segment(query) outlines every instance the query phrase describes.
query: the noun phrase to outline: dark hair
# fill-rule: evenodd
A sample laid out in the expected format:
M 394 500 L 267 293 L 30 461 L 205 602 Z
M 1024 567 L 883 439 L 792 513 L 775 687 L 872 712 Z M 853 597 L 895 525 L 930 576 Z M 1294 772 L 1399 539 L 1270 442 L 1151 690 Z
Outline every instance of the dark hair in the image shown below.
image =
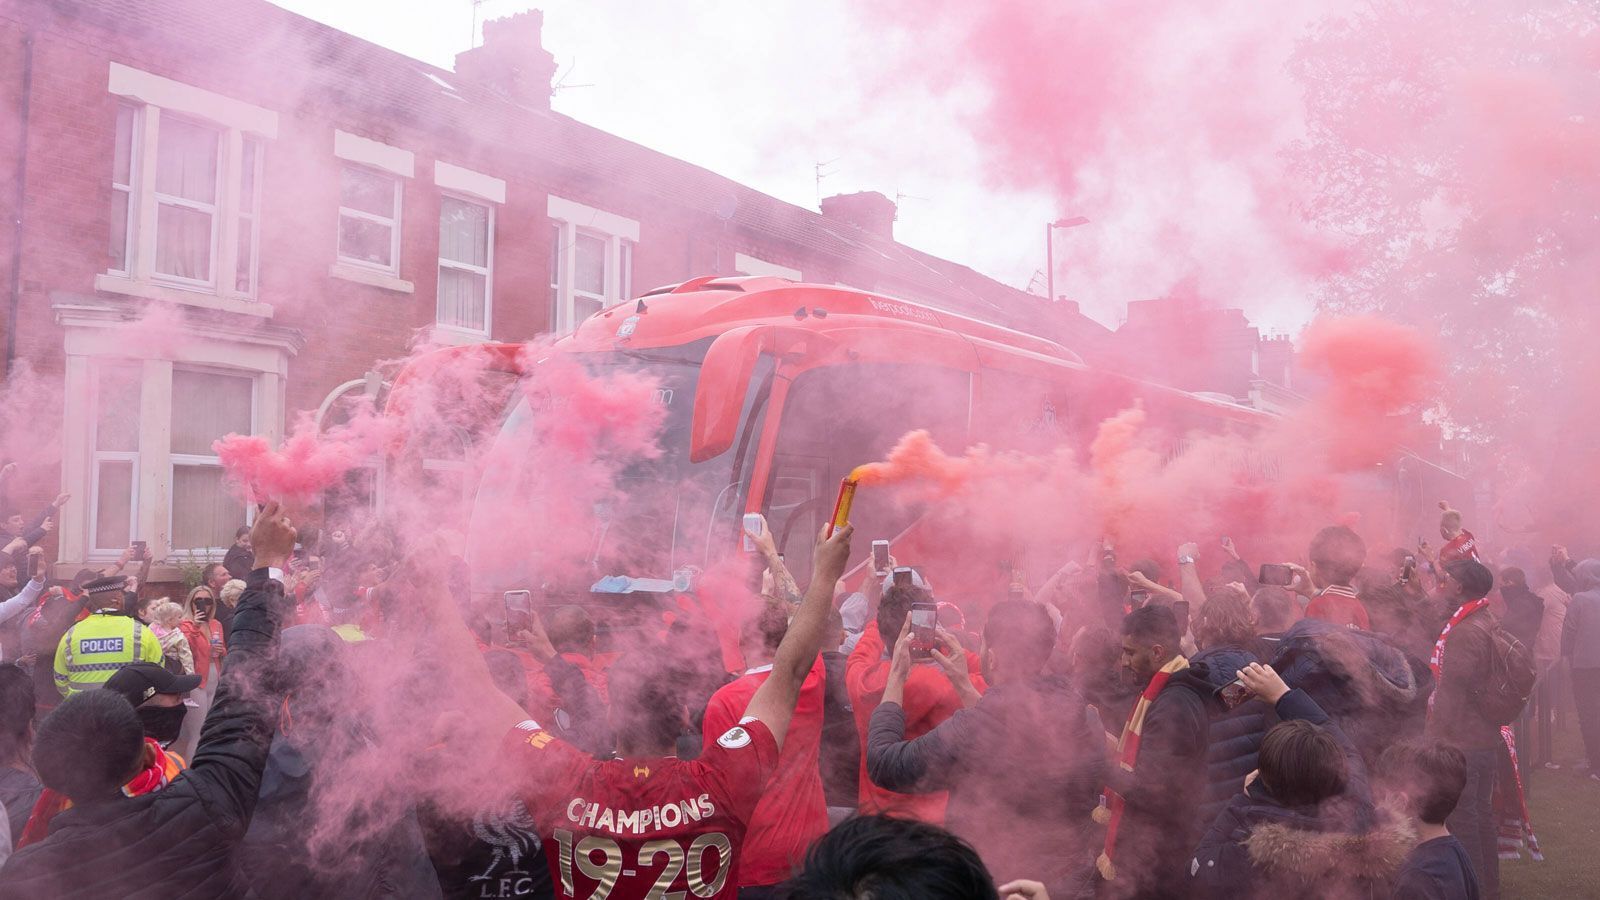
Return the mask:
M 983 628 L 983 637 L 988 649 L 1015 661 L 1018 666 L 1032 672 L 1042 669 L 1049 660 L 1056 643 L 1056 628 L 1042 605 L 1028 600 L 1007 600 L 996 604 L 989 612 Z
M 1128 571 L 1141 573 L 1149 580 L 1157 583 L 1161 582 L 1162 572 L 1160 566 L 1156 561 L 1146 558 L 1137 561 L 1130 565 Z
M 221 570 L 226 571 L 225 567 L 219 563 L 211 563 L 204 567 L 201 578 L 202 582 L 209 582 L 217 570 Z
M 1463 596 L 1466 600 L 1476 600 L 1487 596 L 1494 586 L 1493 574 L 1486 566 L 1474 560 L 1462 559 L 1447 563 L 1444 567 L 1447 574 L 1462 586 Z
M 1251 615 L 1249 599 L 1239 589 L 1224 587 L 1208 594 L 1206 601 L 1199 609 L 1194 622 L 1193 629 L 1196 640 L 1201 648 L 1222 646 L 1245 647 L 1255 638 L 1255 630 Z
M 1427 824 L 1442 825 L 1456 807 L 1467 781 L 1466 760 L 1462 751 L 1451 745 L 1435 742 L 1410 741 L 1392 745 L 1383 751 L 1378 764 L 1378 780 L 1385 790 L 1406 794 L 1410 801 L 1410 811 Z
M 1158 643 L 1170 650 L 1177 650 L 1181 637 L 1175 613 L 1170 607 L 1157 605 L 1147 605 L 1129 613 L 1124 617 L 1121 629 L 1123 635 L 1151 643 Z
M 1088 668 L 1088 672 L 1078 672 L 1074 665 L 1074 673 L 1080 676 L 1099 673 L 1114 672 L 1118 665 L 1121 648 L 1109 629 L 1102 625 L 1095 624 L 1083 626 L 1073 638 L 1069 650 L 1075 655 L 1084 656 Z
M 0 761 L 9 761 L 27 749 L 28 732 L 36 717 L 36 706 L 32 680 L 26 671 L 14 665 L 0 665 Z
M 876 619 L 881 638 L 886 646 L 893 646 L 914 603 L 926 603 L 934 601 L 931 592 L 913 585 L 892 585 L 884 594 L 880 601 Z
M 1290 720 L 1274 725 L 1263 738 L 1258 757 L 1258 767 L 1263 785 L 1279 803 L 1289 807 L 1312 805 L 1332 797 L 1344 790 L 1348 779 L 1348 766 L 1339 743 L 1324 729 L 1306 720 Z
M 1309 547 L 1309 557 L 1321 574 L 1336 584 L 1348 585 L 1359 572 L 1365 560 L 1367 551 L 1363 540 L 1350 528 L 1339 524 L 1322 528 L 1313 538 Z
M 1300 618 L 1298 601 L 1292 593 L 1284 587 L 1265 585 L 1258 588 L 1251 600 L 1255 624 L 1258 630 L 1271 631 L 1287 630 Z
M 741 634 L 741 644 L 745 647 L 761 646 L 769 655 L 775 653 L 787 630 L 789 622 L 788 611 L 781 602 L 764 602 L 754 617 L 745 622 Z
M 1524 589 L 1528 587 L 1526 574 L 1524 570 L 1519 567 L 1506 567 L 1500 571 L 1499 579 L 1502 590 L 1507 586 Z
M 80 804 L 114 794 L 131 774 L 143 753 L 144 734 L 140 719 L 128 700 L 116 692 L 100 689 L 91 689 L 66 699 L 39 723 L 33 746 L 33 764 L 43 784 Z
M 913 820 L 879 815 L 852 816 L 832 828 L 811 846 L 801 870 L 778 889 L 778 897 L 788 900 L 989 900 L 999 897 L 992 877 L 973 848 L 955 835 L 939 827 Z
M 687 723 L 682 693 L 684 682 L 672 672 L 668 661 L 674 658 L 669 647 L 648 645 L 629 651 L 607 670 L 608 698 L 611 722 L 619 748 L 672 747 Z
M 574 652 L 586 649 L 595 638 L 596 631 L 594 622 L 588 611 L 578 606 L 568 605 L 559 607 L 550 612 L 545 621 L 546 633 L 553 647 L 560 652 Z
M 245 525 L 246 526 L 241 526 L 236 530 L 235 537 L 236 541 L 240 537 L 250 534 L 252 530 L 251 526 Z

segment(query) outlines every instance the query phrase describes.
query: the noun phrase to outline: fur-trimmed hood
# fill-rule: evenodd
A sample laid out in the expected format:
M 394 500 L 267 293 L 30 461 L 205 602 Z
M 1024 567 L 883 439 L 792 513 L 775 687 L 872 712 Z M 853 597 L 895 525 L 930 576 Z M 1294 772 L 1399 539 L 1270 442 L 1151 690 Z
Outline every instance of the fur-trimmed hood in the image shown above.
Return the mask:
M 1409 823 L 1395 815 L 1380 812 L 1373 827 L 1363 833 L 1298 826 L 1314 823 L 1315 819 L 1302 822 L 1286 819 L 1261 822 L 1253 828 L 1244 843 L 1252 864 L 1277 879 L 1291 876 L 1309 884 L 1330 880 L 1379 880 L 1389 878 L 1417 842 L 1415 831 Z

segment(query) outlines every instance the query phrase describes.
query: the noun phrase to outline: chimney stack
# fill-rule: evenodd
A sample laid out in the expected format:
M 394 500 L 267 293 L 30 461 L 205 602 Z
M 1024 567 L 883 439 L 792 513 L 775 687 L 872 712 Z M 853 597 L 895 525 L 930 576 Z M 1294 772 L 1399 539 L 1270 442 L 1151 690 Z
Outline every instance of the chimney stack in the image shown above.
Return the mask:
M 896 204 L 879 192 L 865 191 L 852 194 L 832 196 L 822 199 L 820 206 L 823 217 L 852 225 L 868 233 L 893 242 L 893 226 L 897 211 Z
M 549 109 L 552 92 L 552 80 L 557 68 L 554 58 L 542 45 L 542 11 L 536 9 L 485 22 L 483 28 L 483 44 L 456 55 L 455 71 L 461 77 L 490 88 L 521 105 Z

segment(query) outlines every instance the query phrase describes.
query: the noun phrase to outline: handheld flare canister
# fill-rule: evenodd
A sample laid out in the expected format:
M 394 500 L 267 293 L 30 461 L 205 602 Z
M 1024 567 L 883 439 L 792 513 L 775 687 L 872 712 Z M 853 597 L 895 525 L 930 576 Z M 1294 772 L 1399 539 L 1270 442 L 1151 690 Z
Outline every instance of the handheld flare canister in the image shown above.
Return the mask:
M 851 509 L 858 485 L 865 466 L 858 466 L 849 473 L 841 482 L 839 493 L 831 522 L 832 528 L 829 535 L 838 533 L 848 522 Z

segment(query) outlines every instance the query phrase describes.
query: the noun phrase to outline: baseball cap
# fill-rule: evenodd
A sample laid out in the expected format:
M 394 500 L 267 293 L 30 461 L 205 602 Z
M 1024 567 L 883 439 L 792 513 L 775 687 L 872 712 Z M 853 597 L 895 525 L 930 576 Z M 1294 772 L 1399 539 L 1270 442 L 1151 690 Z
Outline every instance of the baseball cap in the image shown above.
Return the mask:
M 136 708 L 156 694 L 183 694 L 200 687 L 201 679 L 196 675 L 181 675 L 175 674 L 156 664 L 148 662 L 136 662 L 121 667 L 104 683 L 103 687 L 121 694 Z

